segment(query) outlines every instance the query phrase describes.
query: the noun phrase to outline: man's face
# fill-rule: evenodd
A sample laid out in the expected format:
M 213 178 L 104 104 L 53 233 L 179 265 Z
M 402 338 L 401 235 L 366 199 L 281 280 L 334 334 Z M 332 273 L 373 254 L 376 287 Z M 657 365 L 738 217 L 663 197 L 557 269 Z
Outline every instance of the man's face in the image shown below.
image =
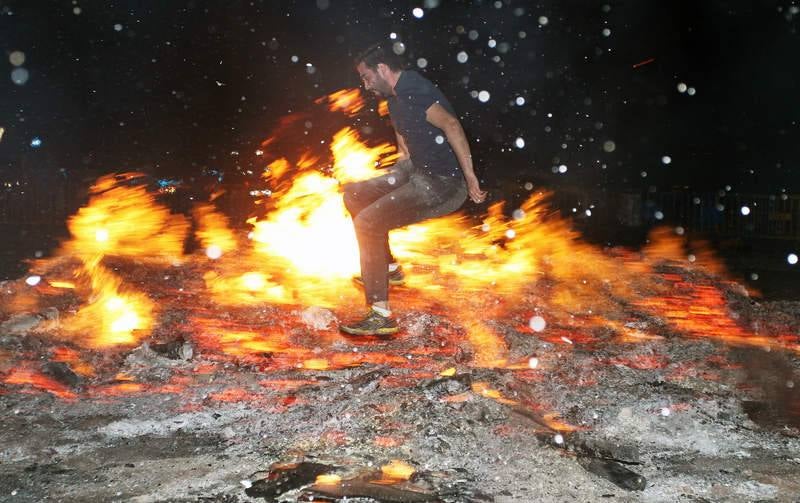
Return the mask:
M 385 64 L 379 63 L 375 69 L 367 67 L 365 63 L 361 62 L 356 67 L 365 89 L 372 92 L 379 97 L 390 97 L 393 93 L 393 89 L 384 76 L 388 69 Z

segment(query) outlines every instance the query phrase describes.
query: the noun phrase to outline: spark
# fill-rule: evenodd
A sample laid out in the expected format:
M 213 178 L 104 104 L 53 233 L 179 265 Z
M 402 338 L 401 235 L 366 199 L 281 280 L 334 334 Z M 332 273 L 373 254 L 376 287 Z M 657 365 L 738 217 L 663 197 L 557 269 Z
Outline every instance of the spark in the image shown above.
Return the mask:
M 651 63 L 655 61 L 655 58 L 649 58 L 633 65 L 633 67 L 634 69 Z

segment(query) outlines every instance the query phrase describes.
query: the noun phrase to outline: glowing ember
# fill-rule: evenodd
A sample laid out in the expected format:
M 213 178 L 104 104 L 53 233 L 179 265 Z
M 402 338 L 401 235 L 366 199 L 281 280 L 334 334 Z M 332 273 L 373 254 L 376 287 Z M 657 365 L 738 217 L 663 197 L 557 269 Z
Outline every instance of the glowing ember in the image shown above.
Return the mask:
M 381 471 L 384 478 L 397 481 L 404 480 L 409 480 L 416 470 L 411 466 L 403 461 L 399 460 L 392 460 L 391 462 L 381 467 Z

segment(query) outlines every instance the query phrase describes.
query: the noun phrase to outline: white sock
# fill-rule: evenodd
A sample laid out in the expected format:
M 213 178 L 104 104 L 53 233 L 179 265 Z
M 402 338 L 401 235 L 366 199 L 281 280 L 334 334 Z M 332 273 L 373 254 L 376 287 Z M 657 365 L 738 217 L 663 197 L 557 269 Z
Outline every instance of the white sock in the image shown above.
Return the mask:
M 372 304 L 371 309 L 379 314 L 384 317 L 390 317 L 392 313 L 391 310 L 377 306 L 378 305 Z
M 389 273 L 394 272 L 399 268 L 399 264 L 397 263 L 390 263 L 388 266 Z

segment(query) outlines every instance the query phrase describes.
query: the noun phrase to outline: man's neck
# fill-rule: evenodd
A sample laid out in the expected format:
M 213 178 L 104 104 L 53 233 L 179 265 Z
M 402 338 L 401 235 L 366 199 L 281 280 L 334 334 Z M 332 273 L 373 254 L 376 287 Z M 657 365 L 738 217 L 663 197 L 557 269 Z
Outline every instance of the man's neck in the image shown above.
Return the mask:
M 396 95 L 395 88 L 398 81 L 402 73 L 402 70 L 401 70 L 397 72 L 392 72 L 390 79 L 387 79 L 392 88 L 392 93 L 395 97 Z

